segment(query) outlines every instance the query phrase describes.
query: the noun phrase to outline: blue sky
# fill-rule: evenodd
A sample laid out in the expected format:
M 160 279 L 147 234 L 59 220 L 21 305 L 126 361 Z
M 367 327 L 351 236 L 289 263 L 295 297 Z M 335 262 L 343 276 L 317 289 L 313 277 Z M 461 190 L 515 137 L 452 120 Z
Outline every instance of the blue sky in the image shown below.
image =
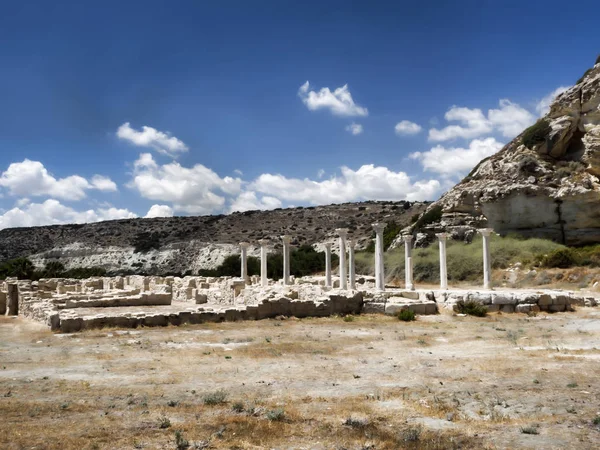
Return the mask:
M 582 0 L 575 7 L 552 1 L 477 1 L 451 2 L 294 2 L 290 1 L 154 2 L 0 2 L 0 228 L 140 216 L 206 214 L 239 210 L 378 199 L 433 200 L 462 177 L 480 159 L 492 153 L 540 116 L 552 95 L 573 84 L 600 54 L 599 2 Z

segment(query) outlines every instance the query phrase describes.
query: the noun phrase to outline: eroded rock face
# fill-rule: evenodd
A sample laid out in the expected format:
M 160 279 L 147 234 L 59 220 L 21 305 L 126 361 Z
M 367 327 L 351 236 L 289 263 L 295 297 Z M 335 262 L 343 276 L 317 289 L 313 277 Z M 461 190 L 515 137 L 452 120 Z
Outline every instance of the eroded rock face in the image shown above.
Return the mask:
M 600 82 L 600 64 L 597 64 L 580 82 L 557 97 L 546 116 L 550 129 L 545 141 L 528 148 L 523 143 L 521 134 L 496 154 L 480 163 L 471 174 L 430 207 L 442 207 L 443 214 L 441 222 L 430 226 L 431 230 L 443 228 L 451 232 L 469 227 L 490 227 L 500 234 L 517 233 L 524 235 L 548 238 L 571 245 L 579 245 L 600 242 Z

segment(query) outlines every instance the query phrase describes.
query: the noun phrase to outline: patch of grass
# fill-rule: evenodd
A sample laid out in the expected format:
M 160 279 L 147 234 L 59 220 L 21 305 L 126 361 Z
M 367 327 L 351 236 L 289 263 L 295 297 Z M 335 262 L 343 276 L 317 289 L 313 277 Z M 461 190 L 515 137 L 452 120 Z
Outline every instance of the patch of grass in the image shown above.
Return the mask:
M 580 260 L 579 256 L 574 249 L 567 248 L 560 248 L 544 256 L 541 260 L 542 266 L 549 268 L 568 268 L 579 264 Z
M 346 322 L 353 322 L 355 319 L 356 318 L 352 315 L 346 315 L 345 317 L 344 315 L 343 321 Z
M 523 132 L 522 139 L 523 144 L 527 147 L 531 149 L 536 145 L 545 142 L 551 130 L 548 120 L 544 119 L 540 119 L 533 125 L 528 128 Z
M 422 432 L 422 426 L 411 426 L 401 432 L 400 439 L 405 442 L 416 442 L 420 440 Z
M 169 418 L 165 416 L 161 416 L 158 420 L 160 430 L 161 429 L 166 429 L 171 427 L 171 422 Z
M 487 315 L 487 308 L 486 306 L 473 301 L 466 301 L 460 300 L 455 304 L 454 309 L 457 313 L 469 315 L 479 317 L 483 317 Z
M 572 382 L 566 385 L 568 386 L 566 387 L 570 388 L 574 388 L 578 387 L 578 384 L 576 382 Z
M 220 404 L 225 403 L 228 396 L 228 393 L 224 390 L 221 389 L 216 391 L 204 394 L 202 397 L 202 400 L 205 405 L 216 405 Z
M 416 320 L 416 317 L 415 312 L 409 309 L 402 309 L 396 313 L 396 316 L 399 320 L 407 322 Z
M 600 425 L 600 415 L 599 415 L 595 417 L 592 421 L 593 424 L 596 425 Z
M 175 434 L 175 439 L 176 449 L 179 450 L 184 450 L 190 447 L 190 443 L 184 438 L 182 431 L 176 429 Z
M 529 426 L 521 427 L 520 429 L 521 433 L 526 434 L 533 435 L 537 435 L 539 434 L 539 430 L 537 426 L 533 425 L 534 426 Z
M 415 231 L 421 230 L 428 225 L 435 223 L 441 220 L 443 212 L 442 207 L 437 204 L 429 209 L 416 221 L 415 226 Z
M 285 416 L 285 412 L 283 408 L 278 408 L 271 410 L 267 411 L 266 416 L 267 419 L 271 421 L 280 421 L 284 420 Z
M 232 406 L 232 410 L 237 413 L 241 413 L 244 412 L 245 409 L 244 404 L 243 402 L 237 401 L 238 402 L 234 402 Z
M 369 423 L 367 419 L 362 419 L 354 418 L 350 416 L 343 423 L 343 425 L 358 429 L 366 428 L 367 427 Z

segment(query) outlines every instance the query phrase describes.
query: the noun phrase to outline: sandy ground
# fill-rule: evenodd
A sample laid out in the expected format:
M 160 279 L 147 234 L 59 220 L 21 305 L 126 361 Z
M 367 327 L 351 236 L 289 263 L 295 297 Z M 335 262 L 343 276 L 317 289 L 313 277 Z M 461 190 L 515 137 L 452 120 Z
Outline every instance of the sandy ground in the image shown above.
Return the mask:
M 270 448 L 325 449 L 470 448 L 591 449 L 600 447 L 600 309 L 580 308 L 577 312 L 546 315 L 496 314 L 481 318 L 440 315 L 419 317 L 416 322 L 404 323 L 392 317 L 368 315 L 349 318 L 289 319 L 130 330 L 104 329 L 71 334 L 54 334 L 39 324 L 22 319 L 0 318 L 0 449 L 151 449 L 202 448 L 257 449 Z

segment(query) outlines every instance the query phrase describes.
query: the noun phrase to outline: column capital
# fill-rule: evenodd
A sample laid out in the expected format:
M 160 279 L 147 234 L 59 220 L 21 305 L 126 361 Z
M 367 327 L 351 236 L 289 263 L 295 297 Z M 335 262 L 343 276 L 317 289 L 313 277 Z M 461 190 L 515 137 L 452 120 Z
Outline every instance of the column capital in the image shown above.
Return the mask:
M 261 239 L 257 241 L 261 246 L 263 246 L 268 245 L 270 241 L 267 239 Z
M 440 241 L 444 241 L 448 238 L 449 234 L 447 233 L 437 233 L 436 235 Z
M 347 242 L 347 246 L 350 248 L 354 248 L 354 247 L 356 243 L 357 242 L 353 239 L 349 239 Z
M 493 232 L 493 228 L 485 228 L 481 229 L 476 230 L 483 236 L 491 236 L 489 235 Z
M 372 224 L 373 229 L 377 232 L 380 232 L 384 230 L 387 225 L 387 223 L 382 222 L 378 222 Z
M 324 244 L 325 248 L 330 250 L 332 245 L 331 243 L 326 243 Z
M 282 241 L 286 244 L 289 244 L 291 241 L 292 237 L 289 235 L 282 235 L 281 237 Z
M 346 238 L 349 230 L 346 228 L 339 228 L 335 229 L 336 232 L 339 236 L 340 237 Z
M 248 248 L 250 245 L 250 243 L 248 242 L 240 242 L 239 245 L 241 248 Z
M 413 236 L 407 234 L 402 236 L 404 242 L 410 244 L 413 240 Z

